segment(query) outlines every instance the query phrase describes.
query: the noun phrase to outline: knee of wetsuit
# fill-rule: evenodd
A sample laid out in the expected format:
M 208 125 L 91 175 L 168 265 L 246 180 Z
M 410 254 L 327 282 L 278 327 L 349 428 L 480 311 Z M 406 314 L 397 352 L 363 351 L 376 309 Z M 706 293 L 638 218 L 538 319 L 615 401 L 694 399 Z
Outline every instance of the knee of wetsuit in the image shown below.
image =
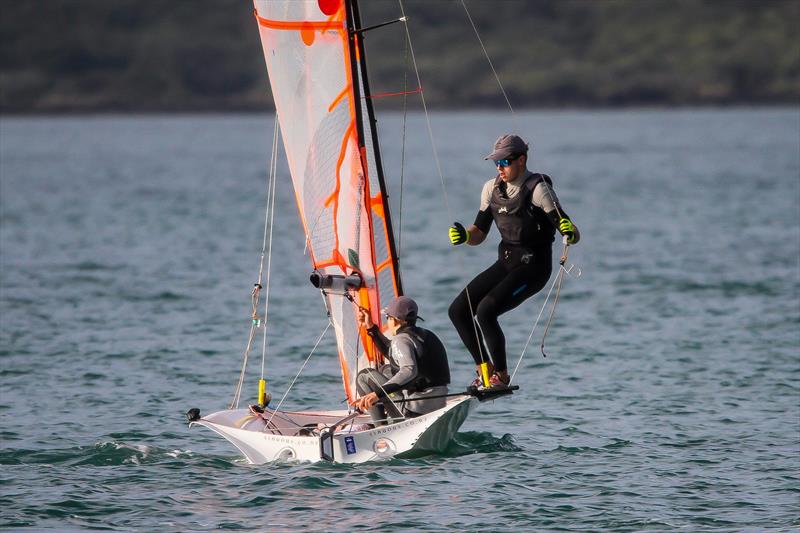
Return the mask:
M 450 305 L 448 309 L 448 315 L 450 319 L 454 324 L 461 319 L 464 314 L 463 305 L 461 302 L 461 295 L 459 295 Z
M 373 391 L 371 386 L 370 388 L 369 369 L 363 369 L 357 374 L 356 379 L 356 387 L 359 394 L 366 394 Z
M 497 303 L 493 297 L 487 296 L 478 304 L 475 315 L 479 323 L 485 323 L 496 319 L 498 315 L 496 311 Z

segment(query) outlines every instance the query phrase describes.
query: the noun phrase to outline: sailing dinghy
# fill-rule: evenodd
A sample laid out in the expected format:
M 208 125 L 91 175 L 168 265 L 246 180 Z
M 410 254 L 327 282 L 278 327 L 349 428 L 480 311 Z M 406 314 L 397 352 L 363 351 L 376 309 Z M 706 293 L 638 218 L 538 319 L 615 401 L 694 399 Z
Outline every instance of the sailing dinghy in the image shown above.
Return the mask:
M 369 310 L 373 323 L 382 324 L 380 310 L 394 297 L 403 294 L 366 66 L 363 32 L 356 0 L 255 0 L 255 11 L 277 115 L 265 225 L 265 245 L 275 194 L 275 157 L 279 127 L 312 264 L 311 281 L 323 296 L 330 323 L 335 332 L 346 403 L 351 406 L 358 396 L 355 383 L 358 371 L 381 362 L 381 356 L 356 321 L 358 306 Z M 391 421 L 388 425 L 374 427 L 369 416 L 352 410 L 292 412 L 269 407 L 263 371 L 259 386 L 259 405 L 246 410 L 238 407 L 249 350 L 257 330 L 266 334 L 269 279 L 268 264 L 264 321 L 258 313 L 264 257 L 262 249 L 262 268 L 253 292 L 253 320 L 239 384 L 229 409 L 201 417 L 197 408 L 187 413 L 190 423 L 205 426 L 231 442 L 251 463 L 290 460 L 356 463 L 411 452 L 442 451 L 478 402 L 513 390 L 449 394 L 444 408 L 418 417 Z

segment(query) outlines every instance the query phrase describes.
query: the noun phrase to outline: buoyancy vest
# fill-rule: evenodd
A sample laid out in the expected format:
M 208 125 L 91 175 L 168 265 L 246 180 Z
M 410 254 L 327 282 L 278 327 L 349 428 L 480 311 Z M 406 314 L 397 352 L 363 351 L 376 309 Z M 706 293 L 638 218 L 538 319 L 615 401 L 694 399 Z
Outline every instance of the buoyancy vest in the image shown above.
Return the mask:
M 494 221 L 501 235 L 502 243 L 509 245 L 534 248 L 544 245 L 549 245 L 555 240 L 555 229 L 544 210 L 532 204 L 531 199 L 535 187 L 543 181 L 552 186 L 552 181 L 548 175 L 534 173 L 526 179 L 517 195 L 512 198 L 507 197 L 501 189 L 502 178 L 498 176 L 493 187 L 490 202 L 490 207 Z
M 414 354 L 418 369 L 416 378 L 404 388 L 410 392 L 417 392 L 431 387 L 447 385 L 451 382 L 446 350 L 440 339 L 431 331 L 415 326 L 405 326 L 398 331 L 398 335 L 408 335 L 414 347 Z

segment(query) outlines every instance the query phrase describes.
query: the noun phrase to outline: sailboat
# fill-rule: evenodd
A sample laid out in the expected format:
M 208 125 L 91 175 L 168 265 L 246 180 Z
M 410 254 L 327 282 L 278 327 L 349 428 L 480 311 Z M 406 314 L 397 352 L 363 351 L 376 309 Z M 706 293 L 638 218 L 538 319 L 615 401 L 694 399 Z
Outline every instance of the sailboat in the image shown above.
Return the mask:
M 381 308 L 403 293 L 367 71 L 363 32 L 356 0 L 255 0 L 255 13 L 276 109 L 276 140 L 279 126 L 311 263 L 310 281 L 322 294 L 331 327 L 335 332 L 345 400 L 351 406 L 358 396 L 354 380 L 359 370 L 379 364 L 382 357 L 356 320 L 358 308 L 368 309 L 373 323 L 381 324 Z M 356 463 L 411 453 L 444 450 L 477 402 L 495 396 L 489 392 L 468 391 L 448 395 L 445 407 L 418 417 L 391 421 L 388 425 L 373 426 L 369 416 L 353 410 L 288 411 L 270 407 L 261 375 L 258 406 L 238 408 L 242 379 L 229 409 L 202 416 L 196 408 L 187 413 L 191 425 L 202 425 L 228 440 L 253 464 L 284 460 Z M 255 331 L 267 327 L 256 312 L 261 276 L 254 290 L 253 319 L 249 347 Z M 273 142 L 273 158 L 278 144 Z M 274 180 L 271 185 L 274 204 Z

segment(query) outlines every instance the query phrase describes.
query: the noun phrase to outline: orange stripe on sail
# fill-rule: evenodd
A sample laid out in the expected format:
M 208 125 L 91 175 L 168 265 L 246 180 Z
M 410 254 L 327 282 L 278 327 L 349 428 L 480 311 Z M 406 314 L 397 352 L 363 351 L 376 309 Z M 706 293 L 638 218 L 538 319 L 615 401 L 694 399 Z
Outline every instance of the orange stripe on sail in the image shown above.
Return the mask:
M 373 222 L 370 207 L 371 201 L 369 177 L 369 171 L 367 161 L 366 147 L 361 147 L 359 155 L 362 167 L 364 171 L 364 183 L 363 208 L 366 213 L 371 254 L 370 255 L 371 264 L 377 278 L 377 273 L 375 243 Z M 381 300 L 379 286 L 376 282 L 374 289 L 374 297 L 376 305 L 380 305 Z
M 388 266 L 392 266 L 392 262 L 391 257 L 388 257 L 387 259 L 380 263 L 377 267 L 376 271 L 379 272 L 383 270 Z
M 340 349 L 339 353 L 340 365 L 342 369 L 342 373 L 343 383 L 345 391 L 348 401 L 348 403 L 352 403 L 355 399 L 351 389 L 349 371 L 344 353 Z
M 356 32 L 353 36 L 354 40 L 354 50 L 357 62 L 358 61 L 360 61 L 360 52 L 359 43 L 360 35 Z
M 370 206 L 373 212 L 380 218 L 385 221 L 385 211 L 383 201 L 382 193 L 380 192 L 370 199 Z
M 260 25 L 270 29 L 281 30 L 291 30 L 295 31 L 312 30 L 324 31 L 329 30 L 335 30 L 341 32 L 345 31 L 341 21 L 333 17 L 325 21 L 280 21 L 263 18 L 255 11 L 255 17 Z
M 361 340 L 362 346 L 364 346 L 365 354 L 368 360 L 372 363 L 383 363 L 383 357 L 376 348 L 373 340 L 367 333 L 366 329 L 360 327 L 359 332 Z M 371 306 L 370 299 L 370 295 L 369 290 L 365 287 L 361 287 L 358 292 L 359 306 L 368 309 L 372 320 L 375 324 L 379 323 L 380 311 Z
M 335 178 L 335 186 L 333 191 L 325 201 L 324 205 L 327 207 L 333 202 L 333 216 L 334 250 L 334 254 L 338 253 L 340 243 L 338 231 L 338 208 L 339 206 L 338 197 L 341 187 L 341 167 L 347 152 L 347 146 L 351 136 L 354 134 L 355 123 L 352 120 L 347 129 L 343 138 L 339 156 L 336 167 Z
M 329 114 L 333 110 L 343 98 L 347 96 L 352 88 L 352 84 L 348 84 L 339 94 L 333 101 L 330 105 L 328 109 Z

